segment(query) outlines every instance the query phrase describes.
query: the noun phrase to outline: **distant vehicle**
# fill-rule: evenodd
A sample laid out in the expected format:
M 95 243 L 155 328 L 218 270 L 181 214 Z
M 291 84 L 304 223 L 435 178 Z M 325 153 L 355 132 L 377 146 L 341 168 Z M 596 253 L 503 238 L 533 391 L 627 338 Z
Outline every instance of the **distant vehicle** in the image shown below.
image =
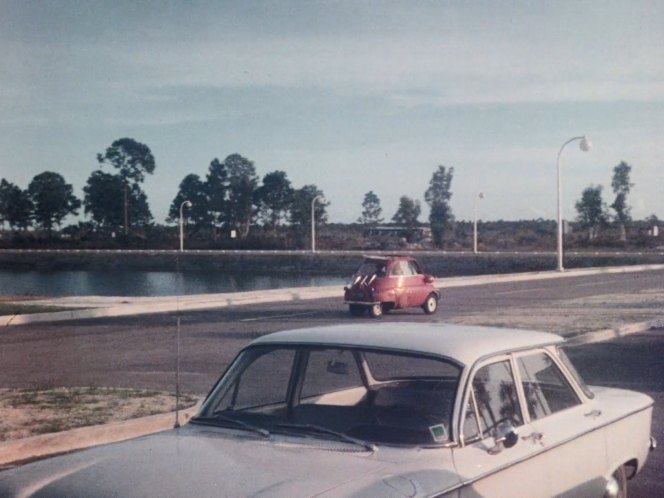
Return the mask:
M 650 436 L 653 399 L 634 391 L 585 386 L 560 347 L 564 339 L 556 335 L 530 331 L 437 324 L 396 323 L 364 324 L 284 331 L 260 337 L 242 350 L 205 400 L 198 414 L 178 429 L 56 457 L 0 472 L 0 497 L 144 497 L 148 496 L 393 497 L 576 497 L 625 497 L 627 482 L 642 468 L 655 441 Z
M 382 257 L 373 256 L 365 258 L 353 275 L 350 284 L 344 288 L 344 304 L 348 304 L 351 315 L 358 316 L 365 314 L 367 309 L 372 317 L 376 318 L 392 310 L 413 307 L 421 307 L 427 315 L 434 313 L 437 309 L 441 293 L 435 286 L 433 276 L 424 274 L 419 263 L 413 257 L 401 256 Z

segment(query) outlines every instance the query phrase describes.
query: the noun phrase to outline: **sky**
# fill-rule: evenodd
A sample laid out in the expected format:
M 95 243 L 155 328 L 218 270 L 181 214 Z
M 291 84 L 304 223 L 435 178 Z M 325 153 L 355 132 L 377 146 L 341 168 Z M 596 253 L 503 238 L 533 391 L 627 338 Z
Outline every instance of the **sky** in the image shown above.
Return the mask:
M 388 1 L 359 0 L 261 1 L 64 1 L 0 0 L 0 176 L 26 189 L 32 177 L 46 170 L 61 173 L 81 199 L 88 176 L 99 167 L 95 157 L 119 138 L 130 137 L 151 147 L 157 167 L 143 184 L 156 222 L 163 223 L 181 180 L 190 172 L 204 177 L 212 159 L 239 153 L 254 162 L 259 177 L 276 170 L 285 171 L 295 188 L 314 183 L 327 195 L 329 222 L 353 222 L 361 215 L 363 195 L 372 189 L 380 198 L 386 222 L 393 216 L 403 195 L 422 202 L 421 222 L 429 215 L 423 195 L 437 166 L 454 167 L 451 206 L 457 220 L 471 220 L 476 203 L 480 220 L 556 218 L 556 160 L 560 147 L 570 138 L 587 134 L 594 148 L 583 153 L 574 141 L 561 152 L 563 214 L 569 220 L 576 216 L 574 205 L 588 185 L 603 185 L 606 204 L 613 202 L 612 169 L 623 160 L 631 165 L 633 187 L 628 199 L 634 218 L 664 217 L 664 3 L 659 0 L 553 1 Z

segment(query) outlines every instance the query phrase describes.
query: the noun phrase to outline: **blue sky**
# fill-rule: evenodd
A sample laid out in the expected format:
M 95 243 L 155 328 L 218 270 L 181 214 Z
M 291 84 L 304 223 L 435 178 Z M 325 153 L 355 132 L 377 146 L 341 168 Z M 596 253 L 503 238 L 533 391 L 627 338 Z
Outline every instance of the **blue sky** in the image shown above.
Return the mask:
M 150 146 L 158 164 L 154 173 L 144 185 L 156 220 L 162 223 L 181 179 L 190 172 L 204 176 L 211 160 L 237 152 L 254 161 L 259 175 L 283 169 L 296 187 L 315 183 L 328 197 L 330 221 L 353 222 L 360 214 L 363 195 L 371 189 L 380 197 L 386 220 L 392 217 L 403 194 L 420 200 L 427 216 L 423 195 L 438 164 L 454 168 L 452 207 L 457 219 L 471 219 L 476 193 L 485 192 L 478 211 L 482 219 L 556 218 L 556 154 L 569 137 L 587 134 L 595 147 L 588 154 L 571 145 L 562 154 L 564 215 L 575 217 L 574 203 L 589 184 L 603 184 L 606 202 L 612 203 L 611 180 L 613 167 L 623 160 L 631 164 L 634 187 L 628 199 L 636 219 L 655 213 L 664 219 L 664 1 L 286 1 L 51 1 L 1 0 L 0 9 L 0 175 L 25 189 L 32 177 L 46 170 L 61 172 L 80 197 L 89 174 L 98 167 L 95 157 L 118 138 L 129 136 Z

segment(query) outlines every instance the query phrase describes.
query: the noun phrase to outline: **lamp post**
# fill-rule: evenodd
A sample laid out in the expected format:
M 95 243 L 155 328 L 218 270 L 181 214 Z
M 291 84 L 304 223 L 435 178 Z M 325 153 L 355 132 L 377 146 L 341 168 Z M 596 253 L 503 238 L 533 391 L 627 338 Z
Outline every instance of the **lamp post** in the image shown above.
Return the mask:
M 193 204 L 188 200 L 186 200 L 181 203 L 180 210 L 179 226 L 180 230 L 180 252 L 184 251 L 184 226 L 183 209 L 184 207 L 191 208 Z
M 580 141 L 579 145 L 580 149 L 585 152 L 591 150 L 592 144 L 585 135 L 572 138 L 563 143 L 558 152 L 557 159 L 557 270 L 561 272 L 564 271 L 563 262 L 563 230 L 562 207 L 562 193 L 561 174 L 560 159 L 563 149 L 569 144 L 575 141 Z
M 485 198 L 483 192 L 479 192 L 475 199 L 474 206 L 474 210 L 473 233 L 473 253 L 476 254 L 478 253 L 478 240 L 477 223 L 478 215 L 477 217 L 478 205 L 478 200 Z
M 312 199 L 311 206 L 311 248 L 313 253 L 317 252 L 316 251 L 315 244 L 315 213 L 314 209 L 316 201 L 320 201 L 321 203 L 325 201 L 325 197 L 322 195 L 317 195 Z

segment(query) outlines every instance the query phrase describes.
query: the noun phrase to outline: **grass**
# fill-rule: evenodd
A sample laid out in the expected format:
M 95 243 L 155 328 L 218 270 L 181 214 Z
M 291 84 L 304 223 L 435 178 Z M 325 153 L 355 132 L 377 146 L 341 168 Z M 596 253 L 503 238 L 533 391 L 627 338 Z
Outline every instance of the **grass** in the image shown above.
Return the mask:
M 0 316 L 11 315 L 20 315 L 40 313 L 72 310 L 72 308 L 49 306 L 8 303 L 0 303 Z
M 175 411 L 175 400 L 172 394 L 159 391 L 117 388 L 81 387 L 79 388 L 32 389 L 0 389 L 0 441 L 18 439 L 35 435 L 58 432 L 76 428 L 124 420 L 156 414 Z M 198 402 L 198 398 L 191 395 L 181 395 L 179 409 L 189 408 Z

